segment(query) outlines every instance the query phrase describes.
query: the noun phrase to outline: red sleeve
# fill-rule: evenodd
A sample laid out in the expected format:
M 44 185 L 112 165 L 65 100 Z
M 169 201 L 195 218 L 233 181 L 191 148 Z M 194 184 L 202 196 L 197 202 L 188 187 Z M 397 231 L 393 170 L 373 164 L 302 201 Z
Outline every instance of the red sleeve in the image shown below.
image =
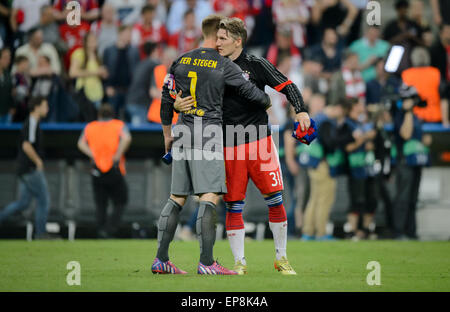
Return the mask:
M 181 34 L 178 32 L 174 34 L 169 37 L 168 45 L 176 49 L 178 49 L 179 35 Z
M 165 26 L 161 26 L 160 30 L 162 41 L 166 43 L 169 43 L 170 38 L 167 30 Z
M 64 11 L 62 9 L 62 0 L 55 0 L 53 7 L 58 10 L 60 11 Z
M 214 0 L 213 3 L 213 8 L 215 12 L 217 12 L 221 10 L 222 8 L 221 4 L 220 6 L 220 1 L 216 0 Z
M 88 2 L 88 8 L 85 10 L 88 11 L 93 9 L 97 9 L 99 8 L 98 1 L 96 0 L 92 0 Z

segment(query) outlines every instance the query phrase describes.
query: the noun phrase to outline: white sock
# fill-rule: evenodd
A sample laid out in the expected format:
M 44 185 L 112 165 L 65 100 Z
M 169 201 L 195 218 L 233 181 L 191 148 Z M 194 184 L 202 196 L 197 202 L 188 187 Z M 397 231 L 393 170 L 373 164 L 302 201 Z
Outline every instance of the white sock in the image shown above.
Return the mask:
M 287 258 L 286 254 L 287 238 L 287 221 L 283 221 L 285 222 L 276 222 L 278 223 L 269 222 L 269 226 L 271 230 L 273 235 L 276 254 L 276 259 L 279 260 L 283 257 Z
M 228 240 L 236 263 L 239 261 L 241 261 L 243 265 L 247 265 L 244 256 L 244 245 L 245 233 L 245 229 L 239 229 L 237 230 L 228 230 L 227 233 Z

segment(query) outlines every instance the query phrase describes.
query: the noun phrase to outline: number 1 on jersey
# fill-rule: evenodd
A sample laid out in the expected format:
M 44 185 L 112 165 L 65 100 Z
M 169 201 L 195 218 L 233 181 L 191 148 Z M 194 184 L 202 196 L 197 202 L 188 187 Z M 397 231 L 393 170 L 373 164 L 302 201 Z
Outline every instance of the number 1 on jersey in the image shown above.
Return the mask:
M 188 76 L 190 79 L 191 77 L 190 91 L 192 98 L 193 96 L 194 103 L 194 107 L 197 107 L 196 95 L 195 94 L 196 90 L 197 78 L 197 73 L 193 71 L 189 71 Z

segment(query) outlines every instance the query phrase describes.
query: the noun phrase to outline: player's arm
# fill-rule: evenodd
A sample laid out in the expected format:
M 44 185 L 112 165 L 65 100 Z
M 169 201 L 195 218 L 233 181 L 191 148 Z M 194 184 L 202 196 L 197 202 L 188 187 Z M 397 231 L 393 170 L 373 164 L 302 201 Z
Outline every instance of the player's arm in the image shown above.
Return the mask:
M 174 62 L 171 67 L 168 74 L 165 78 L 162 91 L 161 101 L 160 118 L 161 116 L 162 125 L 171 125 L 172 123 L 173 114 L 175 98 L 170 92 L 168 85 L 172 85 L 174 82 L 174 76 L 173 76 L 175 65 L 176 67 L 176 62 Z
M 172 126 L 172 122 L 174 111 L 174 105 L 175 99 L 170 93 L 168 86 L 170 82 L 169 79 L 174 79 L 173 73 L 177 62 L 176 60 L 172 65 L 166 78 L 164 82 L 162 93 L 160 114 L 163 132 L 165 147 L 165 152 L 168 153 L 172 147 L 173 139 L 171 130 Z
M 249 81 L 244 78 L 243 73 L 239 66 L 232 62 L 228 59 L 226 59 L 224 74 L 225 84 L 236 88 L 238 95 L 244 98 L 253 103 L 256 103 L 266 110 L 271 106 L 271 104 L 269 96 Z
M 258 77 L 263 80 L 264 83 L 279 92 L 283 93 L 294 108 L 296 114 L 295 121 L 298 122 L 302 130 L 308 129 L 310 125 L 310 119 L 301 93 L 297 86 L 277 69 L 277 68 L 264 58 L 258 58 L 256 64 L 256 69 L 258 73 Z

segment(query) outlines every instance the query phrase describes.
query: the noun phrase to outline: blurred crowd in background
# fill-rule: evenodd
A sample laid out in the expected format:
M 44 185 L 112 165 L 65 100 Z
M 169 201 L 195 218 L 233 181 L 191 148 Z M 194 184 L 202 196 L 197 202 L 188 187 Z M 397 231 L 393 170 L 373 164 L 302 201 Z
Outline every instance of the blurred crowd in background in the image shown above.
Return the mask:
M 135 125 L 160 122 L 159 111 L 163 80 L 173 61 L 182 53 L 197 47 L 201 44 L 201 20 L 211 13 L 240 18 L 245 21 L 248 32 L 247 51 L 266 58 L 299 87 L 312 117 L 318 119 L 319 135 L 318 144 L 308 147 L 298 145 L 289 137 L 292 113 L 284 95 L 267 88 L 273 102 L 269 114 L 270 124 L 288 128 L 282 139 L 280 154 L 293 188 L 304 193 L 303 187 L 295 187 L 296 177 L 303 175 L 310 185 L 309 197 L 299 193 L 297 199 L 304 198 L 305 218 L 294 218 L 297 210 L 291 209 L 291 219 L 303 228 L 304 238 L 325 237 L 325 227 L 336 189 L 335 177 L 341 173 L 341 158 L 349 178 L 349 190 L 352 203 L 349 214 L 350 236 L 370 237 L 374 211 L 378 200 L 383 201 L 387 212 L 387 224 L 398 238 L 416 238 L 413 217 L 420 179 L 420 167 L 430 162 L 425 153 L 432 140 L 421 132 L 421 122 L 449 125 L 450 65 L 450 1 L 442 0 L 389 1 L 389 8 L 383 7 L 383 11 L 396 11 L 392 20 L 382 19 L 381 25 L 367 25 L 367 0 L 77 0 L 81 8 L 81 23 L 77 26 L 68 24 L 68 0 L 0 0 L 0 123 L 23 122 L 28 114 L 27 102 L 31 97 L 42 96 L 48 100 L 49 113 L 43 122 L 89 122 L 97 119 L 97 112 L 103 103 L 110 103 L 117 118 Z M 393 44 L 403 46 L 405 54 L 394 74 L 385 71 L 386 59 Z M 398 198 L 391 199 L 385 188 L 385 179 L 389 177 L 393 166 L 398 166 Z M 405 101 L 409 96 L 398 97 L 403 83 L 413 88 L 423 104 L 419 105 Z M 386 132 L 384 125 L 393 123 L 394 133 Z M 432 20 L 424 14 L 431 10 Z
M 426 122 L 441 122 L 448 126 L 448 109 L 441 109 L 441 102 L 448 99 L 450 26 L 448 1 L 431 1 L 434 23 L 425 16 L 426 1 L 398 1 L 389 3 L 397 15 L 393 20 L 383 21 L 381 26 L 369 27 L 365 21 L 367 0 L 248 0 L 244 1 L 226 0 L 78 0 L 81 10 L 80 25 L 68 25 L 68 0 L 0 0 L 1 93 L 0 122 L 22 122 L 27 115 L 27 98 L 38 95 L 49 98 L 50 112 L 46 121 L 55 122 L 90 121 L 96 118 L 95 112 L 104 101 L 112 104 L 118 117 L 134 124 L 160 121 L 157 112 L 149 112 L 152 103 L 160 98 L 160 80 L 173 60 L 180 54 L 199 46 L 201 39 L 200 25 L 203 18 L 214 12 L 244 20 L 249 34 L 246 48 L 253 53 L 265 57 L 299 86 L 307 103 L 317 95 L 323 95 L 326 105 L 335 103 L 340 97 L 358 98 L 370 107 L 383 102 L 396 86 L 384 71 L 384 61 L 392 44 L 405 46 L 407 56 L 403 60 L 398 73 L 412 66 L 411 53 L 414 48 L 423 46 L 428 52 L 430 65 L 438 69 L 440 74 L 440 90 L 424 90 L 429 101 L 428 108 L 418 115 Z M 287 118 L 285 97 L 273 93 L 273 110 L 270 115 L 272 124 L 284 125 Z

